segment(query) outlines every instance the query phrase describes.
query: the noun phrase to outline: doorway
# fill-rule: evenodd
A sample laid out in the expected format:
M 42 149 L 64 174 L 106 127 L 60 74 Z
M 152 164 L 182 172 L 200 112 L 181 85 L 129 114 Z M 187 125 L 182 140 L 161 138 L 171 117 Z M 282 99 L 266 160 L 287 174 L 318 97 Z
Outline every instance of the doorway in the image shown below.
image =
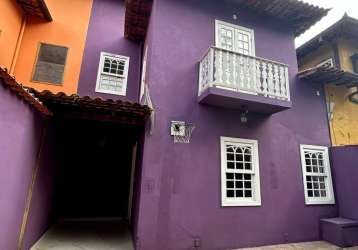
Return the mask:
M 88 249 L 85 247 L 91 245 L 93 249 L 115 249 L 126 250 L 133 249 L 130 218 L 133 199 L 133 187 L 136 183 L 134 178 L 137 144 L 143 128 L 138 126 L 107 122 L 71 119 L 56 119 L 57 145 L 57 165 L 55 177 L 55 189 L 53 207 L 54 224 L 33 247 L 32 250 L 47 250 L 54 246 L 60 249 Z

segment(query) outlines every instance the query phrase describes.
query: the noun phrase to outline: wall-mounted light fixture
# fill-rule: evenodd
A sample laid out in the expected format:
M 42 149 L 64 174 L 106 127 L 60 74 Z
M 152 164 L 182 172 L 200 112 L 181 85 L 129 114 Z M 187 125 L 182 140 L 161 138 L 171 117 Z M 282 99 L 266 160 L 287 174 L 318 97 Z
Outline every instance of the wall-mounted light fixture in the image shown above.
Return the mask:
M 240 119 L 241 123 L 245 124 L 246 123 L 248 122 L 248 110 L 244 109 L 241 113 L 240 115 Z

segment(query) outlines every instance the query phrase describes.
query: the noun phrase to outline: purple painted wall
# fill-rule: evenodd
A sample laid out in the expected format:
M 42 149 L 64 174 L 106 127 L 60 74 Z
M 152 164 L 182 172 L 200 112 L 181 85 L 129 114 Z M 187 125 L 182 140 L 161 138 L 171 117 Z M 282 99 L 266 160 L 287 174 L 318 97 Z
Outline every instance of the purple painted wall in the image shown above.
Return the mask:
M 39 147 L 43 122 L 42 118 L 38 113 L 0 84 L 0 115 L 1 113 L 0 124 L 1 137 L 0 146 L 0 205 L 0 249 L 16 249 L 25 206 L 28 189 L 31 181 L 32 173 L 35 163 L 36 157 Z M 38 227 L 31 232 L 34 235 L 40 236 L 41 232 L 37 231 Z M 36 210 L 36 213 L 42 214 L 45 210 Z
M 92 10 L 84 54 L 81 70 L 78 88 L 78 94 L 82 96 L 88 95 L 91 96 L 99 96 L 105 99 L 119 99 L 133 101 L 138 101 L 141 52 L 141 45 L 130 41 L 124 37 L 124 27 L 125 11 L 124 0 L 94 0 Z M 127 86 L 127 92 L 126 96 L 113 95 L 109 94 L 104 94 L 95 92 L 96 81 L 100 57 L 100 52 L 105 52 L 128 56 L 130 57 L 130 61 Z
M 339 208 L 339 214 L 341 217 L 358 220 L 358 199 L 356 194 L 356 190 L 358 190 L 358 168 L 357 164 L 358 154 L 358 147 L 356 144 L 355 146 L 333 147 L 331 150 L 331 159 L 332 169 L 335 181 L 335 186 L 336 198 L 338 202 Z
M 52 122 L 47 122 L 47 128 L 46 137 L 40 160 L 40 165 L 35 185 L 33 190 L 33 194 L 28 221 L 25 233 L 23 249 L 25 250 L 30 249 L 43 233 L 45 233 L 54 220 L 52 211 L 53 205 L 55 182 L 55 171 L 57 164 L 56 145 L 56 133 L 54 125 Z
M 293 36 L 289 29 L 283 27 L 282 23 L 275 23 L 234 7 L 232 1 L 196 0 L 179 1 L 175 0 L 156 0 L 147 42 L 150 47 L 148 55 L 149 68 L 147 77 L 153 102 L 156 109 L 156 120 L 154 134 L 145 138 L 138 232 L 138 249 L 193 249 L 195 239 L 199 239 L 201 245 L 200 249 L 224 249 L 278 243 L 319 239 L 319 218 L 337 216 L 337 206 L 306 206 L 304 200 L 304 191 L 299 152 L 299 144 L 329 145 L 330 141 L 326 118 L 324 97 L 315 95 L 317 90 L 324 92 L 321 88 L 315 89 L 310 85 L 296 79 L 297 67 Z M 212 107 L 198 104 L 197 97 L 198 62 L 209 46 L 214 44 L 215 18 L 255 29 L 257 56 L 279 61 L 290 65 L 291 94 L 293 105 L 293 109 L 268 116 L 250 114 L 248 125 L 241 125 L 238 111 Z M 220 136 L 227 136 L 259 140 L 259 149 L 262 202 L 262 207 L 220 207 Z M 195 123 L 196 127 L 190 144 L 173 144 L 173 139 L 169 134 L 169 124 L 171 120 L 181 120 Z M 232 14 L 238 14 L 238 21 L 232 19 Z

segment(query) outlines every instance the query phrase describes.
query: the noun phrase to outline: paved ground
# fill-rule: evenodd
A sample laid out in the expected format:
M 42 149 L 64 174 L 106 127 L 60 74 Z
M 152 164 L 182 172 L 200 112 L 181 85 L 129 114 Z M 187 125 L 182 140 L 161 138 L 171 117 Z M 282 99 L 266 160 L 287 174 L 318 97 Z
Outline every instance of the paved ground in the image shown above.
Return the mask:
M 314 241 L 316 242 L 311 242 L 299 243 L 289 244 L 275 245 L 262 247 L 252 248 L 243 248 L 239 250 L 242 250 L 244 249 L 249 250 L 294 250 L 334 250 L 343 249 L 339 247 L 328 243 L 323 241 Z M 343 248 L 345 249 L 354 250 L 358 250 L 358 247 L 355 247 L 351 248 Z
M 133 247 L 130 233 L 125 222 L 118 220 L 114 221 L 70 221 L 62 222 L 52 227 L 30 250 L 133 250 Z

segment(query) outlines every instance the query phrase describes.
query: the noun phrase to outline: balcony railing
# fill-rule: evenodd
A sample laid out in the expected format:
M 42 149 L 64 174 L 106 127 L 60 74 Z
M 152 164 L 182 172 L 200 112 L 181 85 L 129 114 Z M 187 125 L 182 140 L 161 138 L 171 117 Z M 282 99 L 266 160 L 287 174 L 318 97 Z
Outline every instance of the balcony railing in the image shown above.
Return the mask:
M 208 87 L 216 87 L 244 93 L 264 96 L 270 98 L 289 101 L 290 99 L 288 72 L 288 66 L 285 64 L 261 58 L 250 56 L 235 52 L 215 47 L 211 47 L 200 62 L 199 91 L 199 95 L 203 93 Z

